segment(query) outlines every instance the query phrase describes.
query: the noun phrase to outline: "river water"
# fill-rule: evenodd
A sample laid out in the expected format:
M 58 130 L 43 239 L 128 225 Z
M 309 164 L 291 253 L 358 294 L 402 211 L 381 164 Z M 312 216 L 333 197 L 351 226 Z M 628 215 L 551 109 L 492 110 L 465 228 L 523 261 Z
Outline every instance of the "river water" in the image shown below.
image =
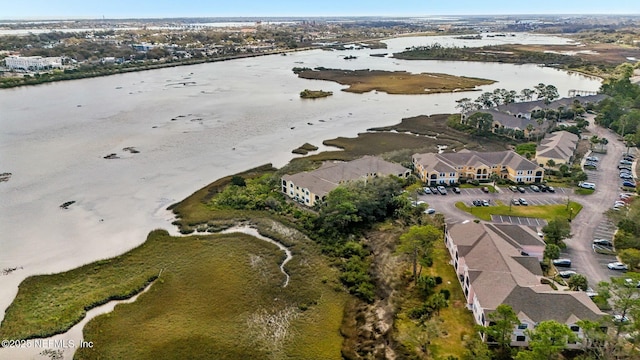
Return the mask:
M 486 41 L 455 40 L 450 37 L 414 37 L 388 40 L 388 50 L 310 51 L 164 69 L 11 89 L 0 90 L 0 171 L 13 173 L 9 181 L 0 183 L 0 269 L 15 267 L 21 268 L 0 278 L 0 310 L 5 310 L 16 294 L 18 284 L 29 275 L 64 271 L 92 261 L 120 254 L 143 242 L 153 228 L 170 228 L 171 215 L 165 208 L 218 178 L 269 162 L 280 167 L 293 157 L 291 150 L 306 142 L 319 146 L 323 140 L 339 136 L 353 136 L 371 127 L 395 124 L 405 117 L 427 114 L 455 112 L 455 100 L 465 97 L 476 98 L 481 92 L 426 95 L 392 95 L 376 92 L 361 94 L 341 92 L 342 85 L 329 82 L 299 79 L 290 70 L 296 66 L 436 72 L 493 79 L 499 81 L 480 90 L 531 88 L 541 82 L 555 85 L 565 97 L 569 89 L 598 90 L 599 80 L 534 65 L 432 61 L 406 61 L 385 57 L 372 57 L 368 54 L 399 51 L 409 46 L 436 42 L 469 46 L 484 45 Z M 514 37 L 494 38 L 493 42 L 566 43 L 564 39 L 523 34 Z M 333 97 L 315 100 L 301 100 L 297 93 L 306 88 L 334 91 Z M 75 200 L 67 209 L 61 209 L 60 204 Z M 358 56 L 353 60 L 343 60 L 346 55 Z M 134 146 L 138 153 L 122 150 Z M 117 159 L 103 159 L 110 154 L 116 154 Z

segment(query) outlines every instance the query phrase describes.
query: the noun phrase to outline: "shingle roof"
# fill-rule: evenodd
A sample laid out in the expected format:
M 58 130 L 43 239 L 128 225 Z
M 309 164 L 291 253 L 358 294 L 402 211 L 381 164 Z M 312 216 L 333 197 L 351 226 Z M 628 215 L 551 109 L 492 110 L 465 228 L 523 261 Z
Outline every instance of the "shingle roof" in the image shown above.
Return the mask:
M 493 121 L 498 123 L 506 128 L 524 131 L 529 126 L 527 125 L 532 125 L 535 130 L 545 130 L 549 127 L 549 123 L 545 120 L 540 126 L 535 119 L 528 119 L 525 117 L 517 117 L 518 112 L 511 114 L 505 112 L 501 112 L 493 109 L 489 109 L 487 110 L 480 110 L 476 112 L 483 113 L 487 113 L 492 115 Z
M 532 228 L 518 225 L 472 223 L 452 224 L 448 229 L 448 234 L 457 246 L 459 257 L 463 257 L 465 265 L 468 269 L 469 279 L 480 305 L 484 311 L 491 312 L 500 304 L 509 304 L 520 318 L 528 318 L 535 322 L 552 319 L 567 324 L 574 324 L 577 319 L 595 320 L 604 315 L 587 296 L 585 292 L 567 291 L 555 291 L 548 285 L 540 284 L 542 273 L 537 257 L 520 256 L 520 246 L 544 245 Z
M 578 320 L 598 320 L 601 316 L 605 315 L 588 297 L 585 292 L 573 291 L 546 291 L 538 288 L 522 287 L 518 286 L 504 299 L 504 303 L 510 305 L 516 313 L 524 313 L 528 318 L 537 323 L 546 320 L 552 319 L 564 324 L 574 324 Z
M 400 175 L 409 170 L 398 164 L 388 162 L 378 157 L 372 156 L 366 156 L 349 162 L 329 162 L 325 163 L 319 168 L 315 170 L 291 175 L 283 175 L 283 179 L 292 182 L 298 186 L 309 189 L 312 192 L 319 196 L 324 196 L 332 190 L 336 188 L 342 182 L 355 180 L 366 177 L 371 174 L 375 174 L 379 176 Z
M 482 152 L 470 151 L 465 149 L 458 152 L 445 153 L 439 154 L 431 153 L 417 154 L 413 155 L 414 161 L 422 165 L 428 171 L 438 171 L 443 172 L 456 171 L 455 168 L 459 166 L 463 166 L 478 167 L 483 166 L 492 167 L 496 165 L 504 165 L 516 170 L 534 170 L 540 168 L 537 164 L 532 162 L 512 151 L 488 152 Z M 444 170 L 442 171 L 438 170 L 436 166 Z
M 561 159 L 568 162 L 573 155 L 580 137 L 567 131 L 558 131 L 550 134 L 542 140 L 536 150 L 536 157 L 543 157 L 557 159 Z

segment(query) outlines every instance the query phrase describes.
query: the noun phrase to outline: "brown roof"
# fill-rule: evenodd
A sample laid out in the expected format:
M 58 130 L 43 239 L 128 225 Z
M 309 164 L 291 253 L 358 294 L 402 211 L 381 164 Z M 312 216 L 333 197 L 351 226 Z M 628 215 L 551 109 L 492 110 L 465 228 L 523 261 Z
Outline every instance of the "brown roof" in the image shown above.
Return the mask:
M 504 165 L 517 170 L 535 170 L 540 168 L 536 163 L 532 162 L 512 151 L 484 152 L 470 151 L 465 149 L 458 152 L 445 153 L 439 154 L 432 153 L 414 154 L 413 157 L 414 161 L 420 164 L 428 171 L 436 171 L 443 172 L 456 171 L 455 168 L 459 166 L 477 167 L 484 166 L 490 167 Z M 438 170 L 437 167 L 443 171 Z
M 471 283 L 481 307 L 488 313 L 501 304 L 509 304 L 521 318 L 526 317 L 535 322 L 552 319 L 566 324 L 575 323 L 576 319 L 596 320 L 603 314 L 587 296 L 585 292 L 565 291 L 555 291 L 548 285 L 541 284 L 542 271 L 538 259 L 534 257 L 522 256 L 520 252 L 521 246 L 544 245 L 532 228 L 518 225 L 503 225 L 476 223 L 469 222 L 451 225 L 448 229 L 448 234 L 458 247 L 459 257 L 464 257 Z
M 562 159 L 568 162 L 576 149 L 579 138 L 577 135 L 566 131 L 558 131 L 550 134 L 542 140 L 536 150 L 536 157 L 540 156 L 549 158 Z
M 356 180 L 375 175 L 380 176 L 394 175 L 399 176 L 403 175 L 408 169 L 398 164 L 388 162 L 378 157 L 372 156 L 366 156 L 349 162 L 329 162 L 325 163 L 319 168 L 315 170 L 291 175 L 284 175 L 282 179 L 293 182 L 297 186 L 308 189 L 315 194 L 319 196 L 324 196 L 343 182 Z

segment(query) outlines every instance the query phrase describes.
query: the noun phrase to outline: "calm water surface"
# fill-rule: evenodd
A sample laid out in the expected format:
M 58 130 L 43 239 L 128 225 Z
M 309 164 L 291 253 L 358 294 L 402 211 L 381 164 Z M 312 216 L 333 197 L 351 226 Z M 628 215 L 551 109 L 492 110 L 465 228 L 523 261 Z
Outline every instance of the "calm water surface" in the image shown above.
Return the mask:
M 476 98 L 481 92 L 428 95 L 389 95 L 382 93 L 353 94 L 339 91 L 343 86 L 329 82 L 299 79 L 290 70 L 296 66 L 354 69 L 404 70 L 412 72 L 436 72 L 493 79 L 499 82 L 480 90 L 531 88 L 541 82 L 555 85 L 565 97 L 569 89 L 598 90 L 598 80 L 538 66 L 434 61 L 406 61 L 385 57 L 369 57 L 369 53 L 390 52 L 435 41 L 455 43 L 450 37 L 390 39 L 388 50 L 312 51 L 142 72 L 5 90 L 0 90 L 0 171 L 14 174 L 8 182 L 0 183 L 0 268 L 23 267 L 7 276 L 0 276 L 0 311 L 7 307 L 17 291 L 17 285 L 28 275 L 63 271 L 97 259 L 117 255 L 143 242 L 148 232 L 155 228 L 170 228 L 171 215 L 164 208 L 219 177 L 269 162 L 280 167 L 292 157 L 291 150 L 306 142 L 318 145 L 325 139 L 341 136 L 354 136 L 370 127 L 394 124 L 404 117 L 426 114 L 455 112 L 455 100 L 464 97 Z M 521 34 L 493 41 L 567 43 L 564 39 Z M 330 90 L 335 94 L 327 99 L 303 100 L 297 95 L 304 88 Z M 76 201 L 67 211 L 58 207 L 65 201 Z M 485 43 L 466 40 L 455 44 L 481 45 Z M 124 152 L 125 147 L 135 147 L 140 153 Z M 120 159 L 107 160 L 102 157 L 113 153 Z M 345 55 L 356 55 L 356 60 L 343 60 Z

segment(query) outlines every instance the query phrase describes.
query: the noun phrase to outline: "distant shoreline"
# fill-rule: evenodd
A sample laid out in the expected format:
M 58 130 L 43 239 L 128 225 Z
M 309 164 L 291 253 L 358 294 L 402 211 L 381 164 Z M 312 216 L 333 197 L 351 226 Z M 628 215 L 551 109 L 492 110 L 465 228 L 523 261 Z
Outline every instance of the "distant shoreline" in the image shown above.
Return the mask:
M 0 89 L 6 89 L 25 86 L 31 86 L 56 82 L 63 81 L 91 78 L 135 72 L 182 66 L 195 65 L 209 63 L 264 56 L 282 54 L 318 49 L 314 47 L 306 47 L 297 49 L 275 50 L 261 53 L 245 54 L 213 58 L 207 58 L 184 61 L 147 64 L 131 67 L 115 67 L 101 68 L 85 71 L 87 72 L 67 73 L 54 75 L 50 74 L 44 74 L 39 77 L 19 78 L 16 83 L 0 83 Z

